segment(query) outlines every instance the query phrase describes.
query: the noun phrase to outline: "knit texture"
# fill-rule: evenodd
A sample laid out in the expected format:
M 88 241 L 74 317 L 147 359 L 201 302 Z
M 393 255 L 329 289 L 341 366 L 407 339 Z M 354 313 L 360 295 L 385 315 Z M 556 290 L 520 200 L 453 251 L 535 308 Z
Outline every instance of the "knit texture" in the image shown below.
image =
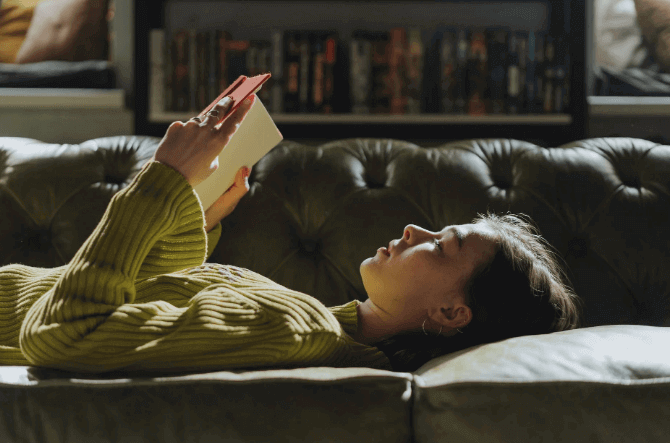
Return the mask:
M 130 185 L 113 196 L 101 221 L 70 262 L 64 266 L 47 269 L 14 264 L 0 268 L 0 365 L 31 365 L 86 372 L 102 372 L 116 370 L 193 370 L 248 369 L 264 367 L 355 366 L 391 369 L 389 361 L 379 349 L 361 344 L 352 339 L 357 327 L 357 300 L 330 309 L 308 294 L 291 290 L 250 270 L 229 265 L 206 263 L 221 235 L 220 225 L 209 233 L 205 233 L 203 209 L 193 189 L 178 171 L 158 162 L 150 162 L 143 168 Z

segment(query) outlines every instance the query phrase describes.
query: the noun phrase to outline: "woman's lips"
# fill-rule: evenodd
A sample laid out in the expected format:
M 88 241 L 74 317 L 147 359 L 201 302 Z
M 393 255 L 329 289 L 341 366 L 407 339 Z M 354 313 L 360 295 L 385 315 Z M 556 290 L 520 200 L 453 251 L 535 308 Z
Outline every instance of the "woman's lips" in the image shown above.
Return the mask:
M 384 254 L 385 255 L 390 257 L 390 253 L 386 247 L 380 247 L 378 250 L 378 252 L 380 252 Z

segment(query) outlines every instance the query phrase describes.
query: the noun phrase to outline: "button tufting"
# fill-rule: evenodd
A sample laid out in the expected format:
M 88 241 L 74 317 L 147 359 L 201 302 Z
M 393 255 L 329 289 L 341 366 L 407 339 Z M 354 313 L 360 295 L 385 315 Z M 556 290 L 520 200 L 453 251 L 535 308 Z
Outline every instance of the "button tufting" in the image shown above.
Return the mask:
M 45 230 L 26 232 L 19 234 L 16 238 L 16 244 L 25 250 L 42 251 L 50 248 L 52 241 L 52 236 L 50 231 L 45 229 Z
M 573 256 L 576 258 L 582 258 L 586 257 L 587 253 L 587 242 L 585 238 L 576 237 L 569 241 L 568 248 L 568 254 Z
M 318 249 L 319 245 L 317 241 L 311 240 L 304 240 L 302 244 L 304 250 L 309 253 L 313 253 L 314 252 Z
M 367 187 L 373 189 L 382 188 L 386 185 L 385 184 L 380 182 L 380 181 L 373 179 L 368 173 L 365 178 L 365 180 Z

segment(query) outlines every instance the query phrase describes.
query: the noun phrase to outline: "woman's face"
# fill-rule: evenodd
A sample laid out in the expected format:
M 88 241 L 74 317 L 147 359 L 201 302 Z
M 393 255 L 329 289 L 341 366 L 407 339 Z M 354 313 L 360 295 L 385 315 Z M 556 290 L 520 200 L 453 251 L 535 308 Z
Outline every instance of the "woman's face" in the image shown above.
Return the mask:
M 407 225 L 401 239 L 391 241 L 388 247 L 380 248 L 374 256 L 363 261 L 360 267 L 361 276 L 370 301 L 380 310 L 392 318 L 400 319 L 406 326 L 415 326 L 417 321 L 421 322 L 431 310 L 456 306 L 465 304 L 464 285 L 477 266 L 491 259 L 494 252 L 497 235 L 486 223 L 451 225 L 437 232 L 429 231 L 414 225 Z

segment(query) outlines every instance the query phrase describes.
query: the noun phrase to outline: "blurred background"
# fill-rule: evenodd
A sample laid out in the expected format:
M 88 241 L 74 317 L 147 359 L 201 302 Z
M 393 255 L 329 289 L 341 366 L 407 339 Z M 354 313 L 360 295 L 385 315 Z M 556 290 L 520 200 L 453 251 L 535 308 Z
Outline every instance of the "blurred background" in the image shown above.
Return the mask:
M 54 143 L 77 143 L 91 138 L 133 134 L 162 136 L 171 121 L 189 119 L 238 76 L 272 72 L 272 80 L 258 93 L 286 139 L 312 143 L 348 137 L 380 137 L 399 138 L 427 146 L 451 140 L 481 137 L 511 137 L 552 146 L 587 137 L 630 136 L 666 142 L 670 139 L 670 8 L 668 0 L 589 0 L 584 2 L 557 0 L 484 1 L 322 1 L 56 0 L 0 0 L 0 136 L 27 137 Z

